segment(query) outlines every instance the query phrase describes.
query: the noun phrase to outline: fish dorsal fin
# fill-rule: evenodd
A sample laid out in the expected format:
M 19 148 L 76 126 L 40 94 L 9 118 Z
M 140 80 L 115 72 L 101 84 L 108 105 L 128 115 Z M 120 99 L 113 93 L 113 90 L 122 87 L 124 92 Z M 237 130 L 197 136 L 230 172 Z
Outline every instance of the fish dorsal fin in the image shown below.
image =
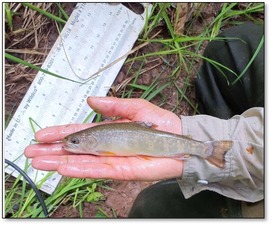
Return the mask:
M 146 128 L 153 128 L 153 129 L 158 127 L 159 126 L 151 122 L 147 121 L 146 122 L 140 121 L 139 121 L 134 122 L 138 125 L 139 125 Z

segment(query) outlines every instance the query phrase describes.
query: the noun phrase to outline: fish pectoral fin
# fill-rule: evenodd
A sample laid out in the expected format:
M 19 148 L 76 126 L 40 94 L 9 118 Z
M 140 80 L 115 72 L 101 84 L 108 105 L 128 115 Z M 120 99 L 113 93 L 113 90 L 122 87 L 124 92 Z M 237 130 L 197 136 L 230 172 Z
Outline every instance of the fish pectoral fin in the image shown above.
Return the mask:
M 99 155 L 104 156 L 117 156 L 117 154 L 109 151 L 99 151 Z
M 137 155 L 136 157 L 143 160 L 151 160 L 151 157 L 143 155 Z
M 188 154 L 180 154 L 176 155 L 170 157 L 176 160 L 186 160 L 190 158 L 191 156 Z

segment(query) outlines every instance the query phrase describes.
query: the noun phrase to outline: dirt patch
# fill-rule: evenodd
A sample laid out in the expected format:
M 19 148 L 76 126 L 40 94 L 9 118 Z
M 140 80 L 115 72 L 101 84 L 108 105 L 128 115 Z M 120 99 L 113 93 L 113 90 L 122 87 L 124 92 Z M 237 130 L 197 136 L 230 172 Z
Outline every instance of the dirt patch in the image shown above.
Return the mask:
M 112 192 L 112 191 L 108 192 L 105 194 L 106 198 L 105 204 L 115 210 L 118 217 L 127 217 L 128 214 L 137 195 L 144 189 L 153 183 L 149 182 L 131 181 L 116 181 L 112 183 L 111 188 L 112 188 L 116 190 Z

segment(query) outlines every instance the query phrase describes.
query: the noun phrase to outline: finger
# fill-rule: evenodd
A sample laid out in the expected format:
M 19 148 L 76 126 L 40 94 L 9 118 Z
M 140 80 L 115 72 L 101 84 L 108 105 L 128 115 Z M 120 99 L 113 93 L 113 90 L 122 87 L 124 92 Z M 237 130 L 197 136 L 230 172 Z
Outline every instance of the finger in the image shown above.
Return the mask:
M 60 165 L 58 168 L 58 173 L 64 176 L 72 177 L 77 178 L 83 178 L 104 179 L 111 179 L 124 180 L 122 176 L 120 179 L 120 177 L 112 166 L 108 164 L 102 164 L 96 163 L 94 164 L 90 164 L 86 166 L 82 164 L 68 164 Z
M 26 157 L 31 158 L 38 156 L 49 155 L 63 155 L 72 154 L 68 152 L 64 150 L 63 151 L 62 145 L 61 143 L 57 143 L 55 144 L 36 144 L 30 145 L 26 147 L 24 153 Z
M 79 160 L 73 160 L 72 163 L 69 159 L 69 163 L 61 164 L 58 168 L 58 173 L 65 176 L 81 178 L 97 178 L 104 179 L 127 180 L 134 180 L 138 179 L 138 176 L 134 170 L 133 167 L 139 163 L 147 163 L 136 157 L 95 157 L 91 163 L 84 162 L 84 163 Z
M 98 157 L 90 155 L 64 155 L 60 156 L 52 155 L 49 155 L 45 156 L 38 156 L 34 158 L 33 157 L 32 163 L 31 161 L 33 167 L 40 170 L 51 171 L 57 171 L 57 170 L 60 165 L 67 164 L 84 164 L 88 165 L 94 163 L 101 163 L 101 158 L 103 157 Z
M 154 105 L 143 99 L 124 99 L 112 97 L 88 97 L 87 101 L 89 105 L 93 110 L 106 116 L 118 116 L 126 118 L 131 120 L 142 119 L 143 115 L 142 114 L 143 110 L 145 115 L 146 114 L 156 111 L 161 108 Z
M 80 178 L 99 178 L 103 179 L 126 180 L 136 180 L 153 181 L 163 179 L 168 179 L 172 178 L 181 177 L 182 173 L 183 162 L 179 160 L 175 160 L 166 158 L 153 158 L 149 161 L 143 160 L 136 157 L 97 157 L 102 160 L 92 163 L 85 164 L 81 163 L 76 163 L 62 164 L 59 166 L 57 172 L 65 176 Z

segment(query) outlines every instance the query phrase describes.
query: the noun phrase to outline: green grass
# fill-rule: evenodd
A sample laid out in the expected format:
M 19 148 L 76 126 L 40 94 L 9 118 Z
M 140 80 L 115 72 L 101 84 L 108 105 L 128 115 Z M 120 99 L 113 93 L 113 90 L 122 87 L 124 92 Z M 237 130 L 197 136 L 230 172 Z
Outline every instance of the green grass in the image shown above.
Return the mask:
M 61 18 L 52 14 L 47 12 L 47 11 L 41 9 L 30 3 L 22 3 L 22 5 L 23 5 L 42 14 L 49 18 L 58 22 L 66 24 L 66 20 L 64 20 Z M 61 15 L 67 16 L 67 15 L 63 9 L 60 4 L 57 4 L 60 10 Z
M 68 80 L 68 81 L 76 83 L 83 84 L 82 82 L 79 82 L 65 77 L 51 72 L 35 65 L 27 62 L 28 61 L 23 60 L 8 53 L 5 53 L 5 58 L 17 63 L 21 64 L 30 68 L 34 69 L 38 71 L 40 71 L 48 75 L 50 75 L 60 79 Z
M 4 3 L 5 9 L 5 18 L 6 20 L 10 31 L 13 31 L 13 18 L 12 11 L 10 9 L 9 3 Z
M 223 76 L 222 68 L 233 73 L 237 78 L 233 84 L 237 82 L 247 68 L 240 74 L 236 74 L 231 70 L 220 64 L 197 53 L 198 50 L 204 41 L 217 40 L 223 40 L 216 36 L 223 27 L 230 25 L 234 25 L 242 23 L 243 21 L 232 20 L 232 18 L 236 18 L 241 16 L 246 19 L 258 23 L 262 21 L 258 21 L 251 16 L 254 13 L 264 12 L 264 5 L 259 3 L 249 3 L 245 9 L 241 10 L 236 9 L 238 3 L 224 3 L 222 6 L 221 11 L 209 25 L 205 29 L 202 33 L 196 36 L 189 36 L 183 35 L 181 37 L 175 34 L 174 25 L 167 14 L 167 10 L 170 6 L 170 4 L 156 3 L 158 4 L 154 4 L 148 24 L 144 28 L 144 33 L 140 36 L 142 37 L 141 41 L 157 42 L 162 43 L 165 47 L 158 51 L 128 59 L 127 62 L 130 62 L 138 60 L 145 60 L 151 57 L 162 57 L 177 54 L 179 59 L 179 70 L 184 70 L 188 77 L 194 70 L 192 62 L 196 60 L 205 60 L 212 64 L 221 71 Z M 170 37 L 166 39 L 157 39 L 149 40 L 148 37 L 151 31 L 160 21 L 164 21 L 170 35 Z M 197 113 L 196 105 L 188 99 L 186 92 L 191 85 L 188 78 L 183 86 L 181 88 L 175 85 L 176 88 L 180 94 L 180 101 L 186 101 Z M 150 99 L 146 93 L 158 94 L 164 87 L 160 87 L 157 83 L 152 83 L 149 87 L 143 86 L 144 92 L 142 96 L 144 98 Z M 133 87 L 137 87 L 138 89 L 142 89 L 142 86 L 137 86 L 133 85 Z M 194 45 L 193 51 L 189 50 Z M 259 48 L 263 46 L 261 41 Z M 170 73 L 168 77 L 172 77 Z M 255 51 L 255 56 L 258 54 Z M 228 78 L 224 75 L 226 80 Z M 173 82 L 170 86 L 172 86 Z
M 151 101 L 159 96 L 158 106 L 165 106 L 167 99 L 166 90 L 176 91 L 176 105 L 171 109 L 174 113 L 178 108 L 181 102 L 185 102 L 191 109 L 193 113 L 197 113 L 197 106 L 195 102 L 189 98 L 189 91 L 193 85 L 191 74 L 195 74 L 194 62 L 198 62 L 202 60 L 207 60 L 220 70 L 224 69 L 228 70 L 234 74 L 234 72 L 220 64 L 202 56 L 199 51 L 204 42 L 216 39 L 219 40 L 216 36 L 223 27 L 239 24 L 246 20 L 262 23 L 253 17 L 254 13 L 264 12 L 264 5 L 259 3 L 250 3 L 243 9 L 238 9 L 237 3 L 223 3 L 220 13 L 214 19 L 211 23 L 206 25 L 201 33 L 196 35 L 189 35 L 191 29 L 194 21 L 201 17 L 201 2 L 194 13 L 194 17 L 186 23 L 186 34 L 179 36 L 175 31 L 175 24 L 172 24 L 171 18 L 168 12 L 170 11 L 171 3 L 154 3 L 148 19 L 138 40 L 140 44 L 145 42 L 158 44 L 162 46 L 159 51 L 149 53 L 142 55 L 134 55 L 129 57 L 125 62 L 129 67 L 127 73 L 132 74 L 130 82 L 123 85 L 118 91 L 118 96 L 125 98 L 129 98 L 135 96 Z M 64 178 L 51 196 L 43 194 L 50 215 L 61 205 L 66 205 L 69 207 L 77 208 L 80 216 L 83 217 L 83 202 L 97 202 L 105 197 L 99 192 L 99 188 L 107 188 L 104 180 L 80 179 Z M 21 176 L 12 180 L 8 174 L 5 179 L 5 183 L 10 183 L 5 191 L 5 212 L 10 214 L 13 218 L 28 217 L 44 217 L 41 207 L 38 202 L 34 192 L 25 181 L 20 181 Z M 57 23 L 61 30 L 63 26 L 68 19 L 68 15 L 63 8 L 61 3 L 56 3 L 57 12 L 53 14 L 37 7 L 32 3 L 22 3 L 23 7 L 31 9 Z M 163 69 L 153 79 L 149 85 L 138 84 L 138 81 L 145 71 L 144 67 L 149 61 L 158 59 L 162 63 Z M 40 67 L 28 62 L 8 53 L 4 53 L 6 58 L 17 63 L 60 79 L 65 79 L 71 82 L 76 82 L 76 81 L 65 78 L 65 74 L 55 74 L 40 68 Z M 11 8 L 11 3 L 5 3 L 5 19 L 8 29 L 6 33 L 11 32 L 15 32 L 13 24 L 13 17 L 16 13 Z M 157 37 L 150 39 L 154 32 L 162 23 L 168 32 L 166 37 Z M 102 218 L 108 217 L 105 211 L 99 207 L 96 216 Z M 30 123 L 34 133 L 38 126 L 38 121 L 34 121 L 30 117 Z M 172 57 L 176 57 L 178 63 L 173 67 L 167 59 Z M 235 74 L 237 82 L 247 69 L 247 66 L 241 74 Z M 36 185 L 40 186 L 53 173 L 49 173 L 49 175 Z M 185 76 L 180 87 L 178 80 L 179 76 Z M 135 72 L 132 66 L 134 63 L 138 63 L 139 67 Z M 96 121 L 101 121 L 101 115 L 97 115 Z M 83 122 L 87 122 L 92 115 L 91 113 Z M 164 71 L 170 71 L 166 77 L 164 77 Z M 258 48 L 258 50 L 263 46 L 263 39 Z M 29 164 L 25 164 L 25 170 L 27 170 Z M 251 60 L 252 61 L 257 53 L 256 51 Z M 235 18 L 243 18 L 238 20 Z M 117 217 L 114 211 L 114 216 Z
M 61 205 L 67 205 L 66 207 L 77 208 L 79 211 L 83 202 L 97 202 L 104 199 L 104 197 L 97 189 L 98 187 L 102 188 L 106 188 L 104 180 L 85 179 L 65 178 L 61 182 L 56 189 L 52 195 L 48 195 L 43 193 L 43 197 L 50 215 L 52 213 Z M 7 188 L 5 195 L 5 212 L 12 215 L 13 218 L 36 218 L 40 217 L 43 218 L 44 216 L 42 209 L 36 197 L 35 193 L 24 180 L 21 182 L 19 176 L 14 182 L 11 188 Z M 37 186 L 40 187 L 54 172 L 50 172 Z M 66 204 L 70 201 L 70 204 Z M 7 177 L 6 180 L 7 183 Z

